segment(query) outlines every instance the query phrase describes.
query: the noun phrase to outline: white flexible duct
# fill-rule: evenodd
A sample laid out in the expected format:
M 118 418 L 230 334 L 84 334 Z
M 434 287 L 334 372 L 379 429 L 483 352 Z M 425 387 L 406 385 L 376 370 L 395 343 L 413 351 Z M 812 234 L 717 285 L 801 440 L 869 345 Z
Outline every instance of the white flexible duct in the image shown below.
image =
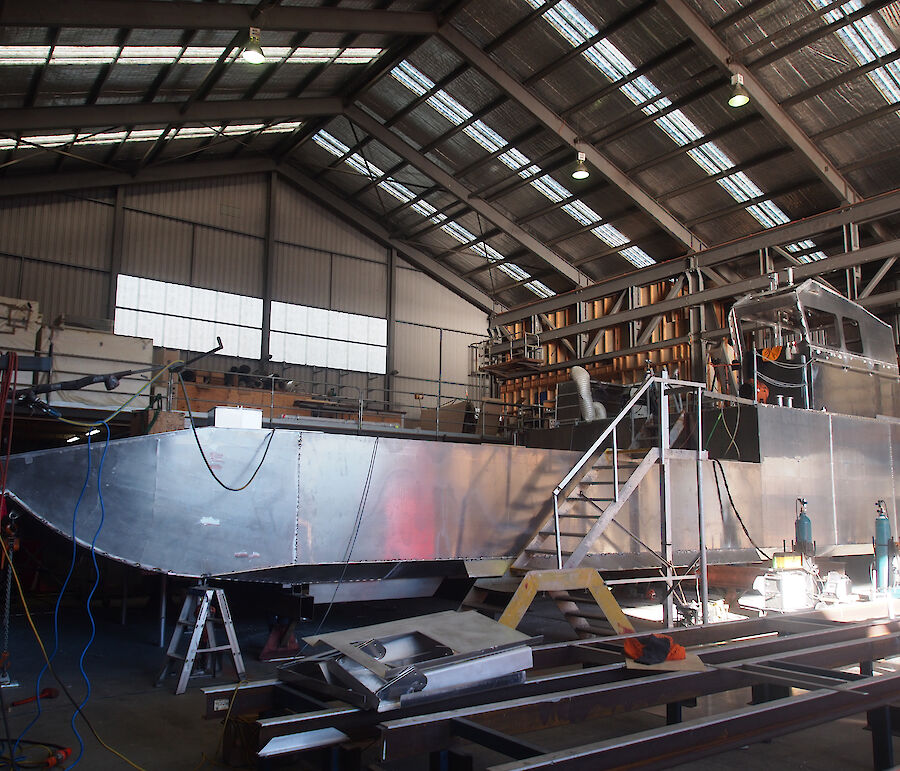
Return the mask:
M 576 385 L 578 392 L 582 415 L 585 421 L 589 422 L 606 417 L 606 411 L 604 407 L 601 403 L 592 401 L 589 373 L 582 366 L 575 366 L 571 368 L 571 378 Z

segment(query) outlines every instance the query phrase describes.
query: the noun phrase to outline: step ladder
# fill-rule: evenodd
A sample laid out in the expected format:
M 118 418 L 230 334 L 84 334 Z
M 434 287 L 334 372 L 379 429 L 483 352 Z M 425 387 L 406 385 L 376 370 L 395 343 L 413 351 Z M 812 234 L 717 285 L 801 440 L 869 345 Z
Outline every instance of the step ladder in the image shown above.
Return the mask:
M 198 585 L 188 590 L 167 651 L 164 665 L 157 679 L 159 687 L 180 663 L 181 670 L 175 692 L 176 696 L 184 693 L 193 674 L 194 666 L 199 655 L 206 655 L 209 660 L 207 666 L 210 674 L 215 674 L 217 657 L 225 651 L 230 651 L 238 681 L 244 679 L 245 669 L 224 589 Z M 217 644 L 215 628 L 222 624 L 228 643 L 221 645 Z M 185 650 L 179 652 L 188 629 L 192 630 Z M 206 635 L 206 645 L 201 647 L 204 631 Z

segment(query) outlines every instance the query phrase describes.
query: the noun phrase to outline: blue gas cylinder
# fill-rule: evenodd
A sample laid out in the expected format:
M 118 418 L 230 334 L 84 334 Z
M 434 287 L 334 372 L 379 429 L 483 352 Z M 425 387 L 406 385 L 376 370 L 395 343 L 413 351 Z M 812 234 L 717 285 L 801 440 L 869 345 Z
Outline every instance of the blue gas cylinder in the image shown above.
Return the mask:
M 875 519 L 875 562 L 876 584 L 877 589 L 882 590 L 887 589 L 889 576 L 889 553 L 891 537 L 891 530 L 890 521 L 885 512 L 884 501 L 878 501 L 877 506 L 877 515 Z

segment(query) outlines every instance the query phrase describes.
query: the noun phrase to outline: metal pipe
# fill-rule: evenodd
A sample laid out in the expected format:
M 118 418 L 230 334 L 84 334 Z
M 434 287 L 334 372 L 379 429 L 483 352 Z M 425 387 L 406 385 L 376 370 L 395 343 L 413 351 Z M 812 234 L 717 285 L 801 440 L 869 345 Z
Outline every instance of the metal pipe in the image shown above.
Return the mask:
M 674 583 L 672 531 L 672 523 L 669 444 L 670 440 L 669 429 L 669 416 L 666 378 L 659 378 L 659 424 L 660 460 L 660 500 L 661 522 L 661 541 L 662 553 L 667 563 L 666 571 L 666 583 L 668 590 L 663 602 L 663 619 L 665 628 L 674 626 L 674 604 L 673 597 Z
M 555 491 L 553 494 L 553 503 L 554 521 L 556 544 L 556 549 L 558 568 L 561 570 L 563 566 L 559 521 L 558 500 L 558 496 Z
M 697 389 L 697 459 L 696 463 L 697 479 L 699 543 L 700 557 L 700 585 L 702 620 L 704 624 L 709 623 L 709 606 L 706 541 L 705 534 L 705 511 L 703 497 L 703 478 L 702 439 L 703 435 L 702 428 L 702 397 L 703 387 Z
M 579 397 L 582 415 L 583 419 L 588 422 L 593 422 L 596 418 L 596 414 L 592 397 L 590 383 L 590 376 L 586 369 L 580 366 L 575 366 L 571 368 L 571 379 L 575 382 Z
M 614 499 L 615 503 L 619 501 L 619 484 L 618 463 L 617 434 L 614 429 L 612 433 L 613 445 L 613 469 Z

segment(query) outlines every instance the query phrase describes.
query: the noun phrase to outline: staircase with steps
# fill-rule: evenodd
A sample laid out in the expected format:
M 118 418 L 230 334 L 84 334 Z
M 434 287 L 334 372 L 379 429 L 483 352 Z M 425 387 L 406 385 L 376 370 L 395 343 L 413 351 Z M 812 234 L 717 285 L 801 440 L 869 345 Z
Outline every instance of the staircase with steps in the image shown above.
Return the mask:
M 558 497 L 556 515 L 550 515 L 512 565 L 511 571 L 520 574 L 531 569 L 544 569 L 557 566 L 560 557 L 563 569 L 579 567 L 590 552 L 592 546 L 635 491 L 642 480 L 659 458 L 659 449 L 655 448 L 614 452 L 610 449 L 603 453 L 598 461 L 587 467 L 583 476 L 566 486 Z M 557 544 L 556 519 L 559 523 L 559 542 Z
M 596 542 L 662 455 L 659 447 L 625 450 L 618 450 L 617 428 L 641 400 L 654 382 L 648 378 L 552 493 L 554 509 L 515 560 L 507 574 L 500 579 L 483 579 L 476 582 L 463 602 L 463 607 L 494 613 L 502 611 L 524 575 L 530 570 L 573 569 L 582 565 Z M 606 617 L 598 608 L 581 608 L 583 602 L 593 604 L 591 597 L 566 591 L 558 592 L 546 592 L 555 602 L 567 620 L 580 635 L 604 633 L 606 629 L 596 627 L 593 622 Z
M 681 395 L 690 390 L 696 392 L 698 405 L 704 384 L 649 377 L 552 492 L 553 511 L 544 521 L 503 577 L 476 581 L 463 603 L 464 607 L 491 613 L 502 612 L 528 571 L 573 570 L 590 567 L 590 556 L 599 539 L 638 488 L 653 466 L 660 465 L 660 481 L 667 490 L 663 497 L 668 498 L 668 472 L 662 472 L 669 458 L 680 457 L 700 460 L 706 455 L 700 450 L 672 450 L 670 445 L 684 432 L 687 411 L 682 408 Z M 597 627 L 596 622 L 607 618 L 588 593 L 568 591 L 546 591 L 579 636 L 609 633 L 608 627 Z M 656 403 L 658 414 L 650 414 L 637 437 L 649 433 L 657 446 L 625 450 L 618 449 L 617 428 L 657 384 L 660 396 Z M 670 526 L 664 516 L 663 533 L 669 543 L 663 545 L 660 557 L 667 566 L 662 580 L 672 580 L 675 572 L 671 563 L 671 535 L 665 536 Z M 668 396 L 674 396 L 679 414 L 673 423 L 669 418 Z M 668 504 L 661 500 L 661 511 L 665 511 Z

